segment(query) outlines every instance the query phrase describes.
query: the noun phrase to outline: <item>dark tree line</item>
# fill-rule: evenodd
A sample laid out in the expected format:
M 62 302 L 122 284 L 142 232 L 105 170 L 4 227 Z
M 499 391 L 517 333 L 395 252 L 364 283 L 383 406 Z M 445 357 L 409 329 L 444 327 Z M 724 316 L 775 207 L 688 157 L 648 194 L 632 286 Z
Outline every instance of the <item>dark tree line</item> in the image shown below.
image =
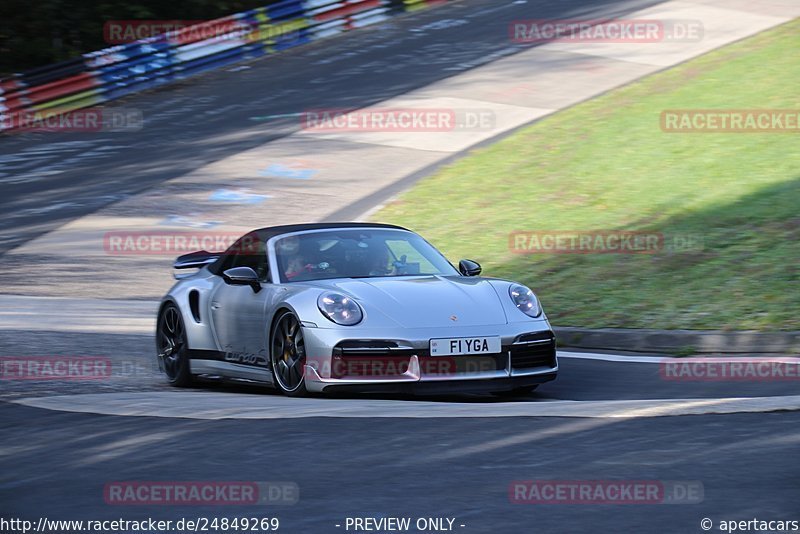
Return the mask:
M 137 19 L 176 20 L 201 20 L 212 19 L 273 3 L 271 0 L 131 0 L 0 0 L 0 76 L 72 58 L 83 53 L 111 46 L 104 39 L 104 25 L 106 21 Z

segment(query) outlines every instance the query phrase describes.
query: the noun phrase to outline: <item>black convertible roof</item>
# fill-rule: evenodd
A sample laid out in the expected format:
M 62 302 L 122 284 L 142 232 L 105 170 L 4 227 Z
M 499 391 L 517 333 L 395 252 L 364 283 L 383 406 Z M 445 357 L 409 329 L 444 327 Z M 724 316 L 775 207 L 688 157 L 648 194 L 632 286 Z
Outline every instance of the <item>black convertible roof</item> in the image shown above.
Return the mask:
M 408 230 L 400 226 L 388 224 L 376 223 L 342 222 L 335 222 L 333 223 L 309 223 L 268 227 L 255 230 L 249 234 L 255 233 L 264 242 L 271 238 L 279 235 L 302 231 L 343 228 L 383 228 Z
M 241 245 L 242 240 L 255 234 L 262 243 L 266 243 L 270 238 L 285 234 L 310 230 L 317 230 L 343 228 L 382 228 L 408 230 L 400 226 L 387 224 L 375 223 L 341 222 L 333 223 L 310 223 L 267 227 L 250 231 L 239 239 L 224 252 L 215 252 L 199 251 L 179 256 L 173 266 L 177 269 L 197 268 L 207 264 L 211 272 L 217 274 L 225 258 L 236 251 L 247 250 L 250 245 Z

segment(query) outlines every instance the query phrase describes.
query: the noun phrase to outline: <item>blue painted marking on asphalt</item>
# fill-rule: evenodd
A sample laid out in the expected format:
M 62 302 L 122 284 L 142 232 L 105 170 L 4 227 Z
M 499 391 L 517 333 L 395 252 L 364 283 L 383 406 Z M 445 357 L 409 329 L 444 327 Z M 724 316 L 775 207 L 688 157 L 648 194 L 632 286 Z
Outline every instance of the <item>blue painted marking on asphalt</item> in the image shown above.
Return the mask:
M 235 203 L 242 204 L 258 204 L 271 197 L 267 195 L 252 193 L 247 190 L 239 189 L 218 189 L 209 196 L 209 200 L 213 202 Z
M 259 175 L 267 177 L 273 177 L 293 179 L 299 179 L 306 180 L 311 178 L 319 172 L 314 169 L 293 168 L 282 164 L 271 164 L 266 168 L 259 171 Z
M 221 224 L 221 221 L 205 221 L 192 217 L 177 215 L 168 215 L 165 219 L 158 223 L 159 225 L 168 226 L 177 226 L 193 228 L 208 229 L 213 228 Z

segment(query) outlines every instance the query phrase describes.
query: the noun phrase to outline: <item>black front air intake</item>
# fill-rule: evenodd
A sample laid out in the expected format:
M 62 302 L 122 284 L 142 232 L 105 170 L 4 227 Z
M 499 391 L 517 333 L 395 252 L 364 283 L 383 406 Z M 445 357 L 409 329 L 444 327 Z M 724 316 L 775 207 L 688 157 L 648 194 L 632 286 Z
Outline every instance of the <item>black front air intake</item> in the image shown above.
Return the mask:
M 554 334 L 549 331 L 536 333 L 526 334 L 519 337 L 511 347 L 511 364 L 512 370 L 526 370 L 538 368 L 556 368 L 556 346 Z

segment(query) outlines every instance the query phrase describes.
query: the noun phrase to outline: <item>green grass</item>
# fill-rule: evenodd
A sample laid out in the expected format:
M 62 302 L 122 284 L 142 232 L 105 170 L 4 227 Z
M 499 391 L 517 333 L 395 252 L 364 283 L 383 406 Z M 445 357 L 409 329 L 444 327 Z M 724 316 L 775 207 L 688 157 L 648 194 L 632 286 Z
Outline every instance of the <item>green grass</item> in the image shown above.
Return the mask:
M 664 133 L 658 124 L 662 109 L 800 109 L 800 21 L 794 21 L 553 115 L 493 145 L 475 151 L 423 181 L 378 212 L 372 219 L 406 225 L 422 234 L 454 261 L 466 257 L 482 262 L 485 275 L 515 279 L 529 285 L 538 293 L 553 324 L 565 326 L 716 329 L 800 330 L 800 135 L 796 133 Z M 690 235 L 703 237 L 702 249 L 661 251 L 650 255 L 616 254 L 513 254 L 509 249 L 509 233 L 516 230 L 549 231 L 634 230 L 661 232 L 665 237 Z

